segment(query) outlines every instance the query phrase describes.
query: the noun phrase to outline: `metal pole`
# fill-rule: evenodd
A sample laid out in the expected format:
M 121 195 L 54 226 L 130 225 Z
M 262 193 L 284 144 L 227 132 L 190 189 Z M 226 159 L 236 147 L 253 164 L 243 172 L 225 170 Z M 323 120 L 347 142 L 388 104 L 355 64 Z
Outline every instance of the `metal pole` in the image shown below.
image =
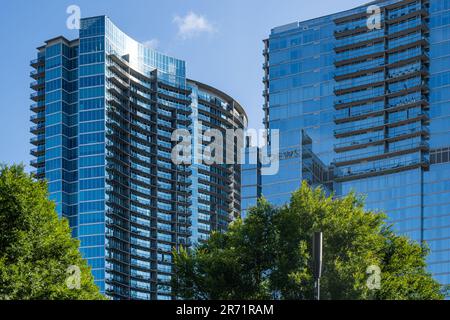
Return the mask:
M 320 300 L 320 281 L 322 269 L 322 258 L 323 236 L 322 232 L 315 232 L 313 236 L 313 244 L 312 248 L 313 254 L 313 274 L 315 282 L 315 298 L 316 300 Z
M 316 300 L 318 300 L 319 302 L 320 298 L 320 279 L 321 278 L 317 279 L 316 284 Z

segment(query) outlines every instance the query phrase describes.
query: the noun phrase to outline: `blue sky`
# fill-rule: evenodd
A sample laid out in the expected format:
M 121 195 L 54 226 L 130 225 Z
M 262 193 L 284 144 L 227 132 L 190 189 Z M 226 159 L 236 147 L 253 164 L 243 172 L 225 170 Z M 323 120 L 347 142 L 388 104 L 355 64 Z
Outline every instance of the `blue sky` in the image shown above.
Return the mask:
M 363 0 L 165 0 L 130 0 L 126 1 L 106 0 L 85 1 L 45 0 L 36 1 L 16 0 L 3 1 L 0 13 L 2 50 L 0 50 L 0 84 L 1 92 L 0 115 L 0 163 L 29 163 L 30 137 L 29 84 L 30 60 L 36 57 L 36 48 L 46 40 L 59 35 L 63 35 L 70 39 L 77 37 L 77 32 L 66 28 L 67 15 L 66 10 L 69 5 L 76 5 L 80 7 L 82 17 L 101 15 L 108 15 L 116 25 L 136 40 L 146 42 L 158 50 L 187 61 L 187 77 L 212 85 L 234 97 L 244 106 L 250 119 L 250 127 L 261 128 L 263 99 L 261 93 L 263 88 L 262 81 L 262 40 L 268 37 L 271 28 L 296 21 L 308 19 L 348 9 L 368 2 Z

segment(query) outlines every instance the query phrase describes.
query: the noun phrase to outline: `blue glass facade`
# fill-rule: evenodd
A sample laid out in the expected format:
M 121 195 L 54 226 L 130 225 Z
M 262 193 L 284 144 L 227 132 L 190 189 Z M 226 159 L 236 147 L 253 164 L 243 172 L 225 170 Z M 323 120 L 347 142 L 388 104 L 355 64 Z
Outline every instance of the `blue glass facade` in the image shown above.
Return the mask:
M 375 2 L 351 10 L 315 19 L 274 28 L 265 43 L 264 81 L 266 88 L 263 94 L 266 129 L 280 129 L 280 171 L 276 176 L 262 176 L 262 194 L 273 203 L 281 205 L 288 201 L 292 192 L 299 187 L 303 179 L 325 185 L 339 196 L 354 190 L 367 196 L 366 208 L 386 212 L 396 231 L 418 241 L 426 241 L 430 247 L 429 269 L 444 286 L 450 284 L 450 211 L 446 200 L 449 191 L 450 103 L 449 91 L 450 17 L 450 1 L 432 0 L 392 0 Z M 368 6 L 373 4 L 380 6 L 380 27 L 368 28 Z M 312 172 L 320 168 L 314 181 L 307 169 L 312 167 L 303 154 L 309 149 L 316 165 Z M 312 144 L 304 143 L 310 137 Z
M 62 37 L 51 39 L 38 49 L 38 58 L 31 62 L 33 82 L 32 107 L 32 153 L 36 158 L 32 162 L 37 178 L 47 180 L 51 199 L 56 202 L 59 215 L 68 219 L 74 236 L 80 240 L 80 251 L 90 264 L 96 283 L 102 292 L 115 299 L 173 299 L 170 284 L 172 273 L 172 250 L 182 245 L 187 247 L 207 239 L 211 231 L 225 231 L 229 222 L 240 213 L 240 167 L 232 164 L 204 165 L 195 161 L 191 164 L 176 165 L 172 160 L 172 149 L 178 141 L 172 141 L 172 133 L 177 129 L 187 129 L 195 139 L 193 151 L 208 144 L 195 138 L 196 129 L 243 129 L 247 123 L 245 112 L 239 104 L 223 92 L 198 82 L 186 78 L 185 62 L 154 51 L 128 37 L 105 16 L 82 19 L 78 39 L 70 41 Z
M 241 218 L 245 219 L 248 213 L 248 209 L 249 209 L 257 205 L 257 201 L 261 196 L 262 189 L 261 182 L 261 172 L 260 149 L 256 146 L 252 145 L 252 141 L 249 137 L 246 142 L 243 155 L 244 159 L 242 167 L 242 188 L 241 207 L 242 209 L 241 214 Z M 254 161 L 250 161 L 250 159 L 255 159 Z

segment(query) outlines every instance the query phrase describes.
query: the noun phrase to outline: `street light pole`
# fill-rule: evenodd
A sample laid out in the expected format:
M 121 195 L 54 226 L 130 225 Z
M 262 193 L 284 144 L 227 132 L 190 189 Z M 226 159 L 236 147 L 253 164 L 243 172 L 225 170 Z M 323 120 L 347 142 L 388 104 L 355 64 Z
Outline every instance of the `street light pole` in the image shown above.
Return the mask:
M 322 232 L 315 232 L 313 236 L 313 244 L 312 248 L 313 254 L 313 273 L 315 284 L 315 298 L 316 300 L 320 300 L 320 281 L 322 270 L 322 258 L 323 240 L 323 236 Z

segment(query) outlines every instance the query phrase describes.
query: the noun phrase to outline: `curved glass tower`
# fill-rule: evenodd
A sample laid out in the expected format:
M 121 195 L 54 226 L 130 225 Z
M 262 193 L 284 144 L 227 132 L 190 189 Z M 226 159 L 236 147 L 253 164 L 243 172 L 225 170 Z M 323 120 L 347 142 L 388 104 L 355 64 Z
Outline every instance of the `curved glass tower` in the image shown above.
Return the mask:
M 172 133 L 177 129 L 187 129 L 194 138 L 193 149 L 207 144 L 195 138 L 198 129 L 236 130 L 246 128 L 247 120 L 244 110 L 234 99 L 214 88 L 186 78 L 185 62 L 162 54 L 144 46 L 126 35 L 105 16 L 82 19 L 79 39 L 69 41 L 62 37 L 51 39 L 38 49 L 37 59 L 32 61 L 32 107 L 32 154 L 37 158 L 30 163 L 36 170 L 36 177 L 47 180 L 51 199 L 56 202 L 58 213 L 69 220 L 73 233 L 81 242 L 81 252 L 91 265 L 96 283 L 104 293 L 114 299 L 173 299 L 170 284 L 172 273 L 172 250 L 182 245 L 188 247 L 207 239 L 212 230 L 224 231 L 231 220 L 240 213 L 240 166 L 235 164 L 214 164 L 206 166 L 195 160 L 196 151 L 190 164 L 176 165 L 172 160 L 172 149 L 178 141 L 172 141 Z M 237 154 L 238 148 L 237 142 L 231 152 Z

